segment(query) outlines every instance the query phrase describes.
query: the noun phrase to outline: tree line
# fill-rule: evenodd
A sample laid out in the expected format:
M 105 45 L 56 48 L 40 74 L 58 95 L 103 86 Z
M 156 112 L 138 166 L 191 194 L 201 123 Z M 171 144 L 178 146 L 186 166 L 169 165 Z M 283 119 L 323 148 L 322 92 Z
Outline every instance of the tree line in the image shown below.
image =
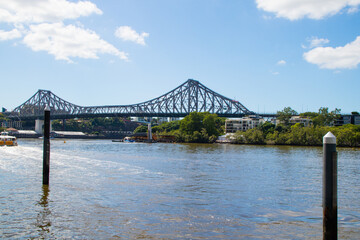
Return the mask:
M 165 135 L 170 135 L 174 136 L 176 142 L 201 143 L 212 143 L 216 141 L 218 137 L 224 133 L 225 119 L 217 116 L 216 114 L 211 114 L 207 112 L 192 112 L 181 120 L 178 120 L 170 122 L 166 122 L 156 126 L 152 126 L 152 132 L 160 136 Z M 133 132 L 147 132 L 147 127 L 145 126 L 140 126 Z
M 313 125 L 306 127 L 299 123 L 297 123 L 288 128 L 281 126 L 276 126 L 271 123 L 264 123 L 257 128 L 251 129 L 244 132 L 236 132 L 234 135 L 234 143 L 255 144 L 288 145 L 315 146 L 321 146 L 323 141 L 323 136 L 330 131 L 337 137 L 337 146 L 356 147 L 360 147 L 360 126 L 358 125 L 348 124 L 336 127 L 322 126 L 317 126 Z
M 277 112 L 279 123 L 275 124 L 268 122 L 261 124 L 256 128 L 250 129 L 244 132 L 239 130 L 231 137 L 234 143 L 243 144 L 266 144 L 289 145 L 317 146 L 322 145 L 322 137 L 330 130 L 337 138 L 337 143 L 339 146 L 360 147 L 360 126 L 351 124 L 340 126 L 331 126 L 333 122 L 340 118 L 340 109 L 336 109 L 332 111 L 324 107 L 320 108 L 318 112 L 307 112 L 299 114 L 303 118 L 307 118 L 311 120 L 311 124 L 307 127 L 300 123 L 294 124 L 290 122 L 291 117 L 299 113 L 289 107 L 287 107 L 282 110 Z M 152 132 L 158 135 L 169 135 L 173 136 L 176 142 L 203 143 L 212 143 L 216 141 L 220 135 L 225 134 L 225 118 L 218 117 L 216 114 L 192 112 L 183 119 L 156 125 L 152 127 Z M 54 120 L 52 124 L 54 130 L 77 131 L 93 134 L 98 134 L 104 131 L 123 131 L 146 132 L 147 126 L 132 122 L 127 119 L 114 117 L 112 118 L 102 118 L 84 119 L 78 120 L 74 119 L 66 120 L 65 126 L 61 120 Z M 0 114 L 0 121 L 6 121 L 4 115 Z M 357 111 L 352 113 L 359 115 Z M 1 128 L 2 131 L 6 129 Z
M 58 131 L 80 131 L 85 133 L 94 134 L 99 134 L 104 131 L 132 131 L 138 127 L 140 123 L 132 122 L 128 119 L 124 119 L 119 117 L 96 117 L 98 118 L 84 119 L 71 119 L 65 120 L 64 124 L 63 120 L 53 120 L 52 125 L 53 130 Z
M 300 117 L 311 119 L 311 123 L 308 127 L 301 123 L 291 124 L 290 120 L 293 115 L 297 115 L 297 112 L 287 106 L 283 111 L 278 111 L 277 113 L 280 123 L 276 125 L 270 122 L 266 122 L 258 127 L 253 129 L 250 129 L 245 132 L 236 132 L 234 136 L 234 143 L 257 144 L 293 145 L 310 146 L 318 146 L 322 145 L 324 135 L 330 131 L 337 137 L 337 146 L 360 147 L 360 126 L 358 125 L 348 124 L 340 126 L 333 126 L 335 121 L 340 119 L 340 109 L 336 109 L 332 111 L 325 107 L 321 107 L 318 112 L 309 112 L 301 113 Z M 360 115 L 356 111 L 351 114 Z
M 336 120 L 340 118 L 340 109 L 336 109 L 332 111 L 325 107 L 321 107 L 318 112 L 306 112 L 299 115 L 302 117 L 312 120 L 309 126 L 299 123 L 293 124 L 290 121 L 291 117 L 299 114 L 289 107 L 285 107 L 282 111 L 277 112 L 279 123 L 276 125 L 270 122 L 261 123 L 257 128 L 250 129 L 246 131 L 238 131 L 230 137 L 234 143 L 243 144 L 257 144 L 288 145 L 317 146 L 322 145 L 323 137 L 330 130 L 337 138 L 337 143 L 339 146 L 360 147 L 360 126 L 351 124 L 340 126 L 331 126 Z M 177 142 L 185 142 L 210 143 L 215 142 L 219 136 L 225 134 L 225 118 L 219 118 L 216 114 L 192 112 L 182 120 L 164 123 L 152 127 L 152 132 L 160 135 L 172 135 Z M 147 132 L 147 126 L 140 126 L 134 132 Z M 356 111 L 352 114 L 358 114 Z

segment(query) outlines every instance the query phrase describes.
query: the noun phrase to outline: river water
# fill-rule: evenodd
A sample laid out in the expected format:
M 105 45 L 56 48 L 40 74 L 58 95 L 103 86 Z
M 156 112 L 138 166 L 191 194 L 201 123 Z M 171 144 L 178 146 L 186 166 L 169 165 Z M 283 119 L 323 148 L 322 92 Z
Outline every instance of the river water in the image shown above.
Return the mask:
M 18 147 L 0 147 L 0 237 L 6 239 L 195 239 L 322 239 L 322 148 L 314 147 L 263 146 L 205 144 L 178 144 L 114 143 L 108 140 L 51 140 L 50 187 L 42 187 L 42 140 L 20 140 Z M 339 239 L 360 239 L 360 149 L 338 148 L 339 155 L 338 166 L 338 191 Z

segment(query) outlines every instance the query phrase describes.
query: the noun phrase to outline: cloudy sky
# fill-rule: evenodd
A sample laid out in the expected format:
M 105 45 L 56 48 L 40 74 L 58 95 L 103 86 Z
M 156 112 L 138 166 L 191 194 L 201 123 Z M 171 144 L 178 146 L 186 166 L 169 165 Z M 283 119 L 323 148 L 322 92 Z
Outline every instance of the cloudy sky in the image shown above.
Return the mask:
M 65 0 L 0 0 L 0 71 L 1 87 L 0 106 L 11 110 L 28 99 L 39 89 L 50 90 L 61 98 L 82 106 L 131 104 L 146 101 L 166 93 L 190 78 L 198 80 L 216 92 L 239 101 L 252 111 L 272 113 L 289 106 L 299 112 L 316 111 L 321 107 L 340 108 L 344 114 L 360 110 L 360 0 L 195 0 L 93 0 L 89 1 Z

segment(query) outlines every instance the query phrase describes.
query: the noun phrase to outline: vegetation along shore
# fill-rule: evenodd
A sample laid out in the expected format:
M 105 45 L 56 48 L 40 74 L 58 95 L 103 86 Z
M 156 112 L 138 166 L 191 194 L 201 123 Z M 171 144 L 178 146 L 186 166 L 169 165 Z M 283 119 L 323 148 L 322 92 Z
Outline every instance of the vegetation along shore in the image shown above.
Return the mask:
M 341 117 L 339 108 L 331 111 L 324 107 L 320 108 L 318 112 L 307 112 L 299 114 L 288 106 L 281 111 L 278 111 L 276 120 L 263 121 L 255 127 L 244 130 L 239 130 L 232 133 L 228 133 L 225 126 L 226 118 L 222 118 L 207 112 L 202 113 L 192 112 L 183 119 L 167 122 L 161 122 L 155 118 L 152 119 L 152 133 L 160 139 L 163 137 L 171 140 L 175 142 L 192 143 L 215 143 L 219 138 L 219 136 L 226 136 L 227 142 L 238 144 L 281 145 L 318 146 L 322 146 L 322 139 L 325 134 L 330 131 L 337 137 L 337 145 L 347 147 L 360 147 L 360 125 L 352 124 L 336 124 L 337 120 Z M 102 137 L 103 133 L 111 131 L 123 131 L 137 133 L 145 133 L 149 130 L 147 125 L 120 118 L 95 118 L 93 119 L 86 119 L 66 120 L 66 124 L 62 124 L 60 120 L 55 120 L 52 125 L 53 130 L 78 131 Z M 291 122 L 291 118 L 296 115 L 306 120 L 308 124 Z M 33 126 L 33 123 L 28 123 L 24 122 L 24 126 Z M 4 116 L 0 114 L 0 120 L 5 120 Z M 358 116 L 358 112 L 351 113 Z
M 288 107 L 281 111 L 278 112 L 277 123 L 265 122 L 254 128 L 243 131 L 237 131 L 236 133 L 227 135 L 231 143 L 240 144 L 253 144 L 290 145 L 313 146 L 321 146 L 324 135 L 330 130 L 337 138 L 337 142 L 338 146 L 351 147 L 360 147 L 360 125 L 348 124 L 340 126 L 333 126 L 339 115 L 340 110 L 336 109 L 330 113 L 327 108 L 320 108 L 318 113 L 312 112 L 308 112 L 300 114 L 301 117 L 309 119 L 310 124 L 307 126 L 301 123 L 291 124 L 290 118 L 298 113 Z M 153 133 L 160 135 L 173 135 L 177 142 L 212 143 L 216 141 L 220 135 L 225 134 L 225 118 L 221 118 L 214 114 L 193 112 L 181 120 L 163 123 L 152 128 Z M 147 128 L 144 126 L 140 126 L 134 132 L 146 132 Z

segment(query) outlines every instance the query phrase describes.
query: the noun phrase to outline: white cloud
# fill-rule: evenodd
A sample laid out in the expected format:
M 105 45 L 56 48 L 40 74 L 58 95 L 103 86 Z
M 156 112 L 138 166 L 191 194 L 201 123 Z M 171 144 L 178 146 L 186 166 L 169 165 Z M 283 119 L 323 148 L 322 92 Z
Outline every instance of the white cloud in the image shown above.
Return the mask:
M 9 40 L 19 38 L 23 35 L 21 33 L 18 29 L 14 29 L 10 31 L 6 31 L 0 30 L 0 41 Z
M 267 12 L 272 12 L 278 17 L 286 18 L 292 20 L 296 20 L 304 18 L 317 19 L 321 19 L 328 16 L 334 15 L 338 13 L 344 9 L 348 9 L 348 12 L 354 12 L 360 4 L 360 0 L 297 0 L 256 0 L 257 7 Z
M 272 20 L 273 18 L 273 16 L 268 15 L 264 15 L 262 16 L 264 20 Z
M 74 19 L 78 18 L 82 16 L 88 16 L 94 13 L 97 14 L 102 14 L 102 11 L 96 7 L 96 5 L 88 1 L 80 1 L 75 3 L 65 0 L 9 0 L 0 0 L 0 22 L 15 23 L 26 23 L 28 24 L 33 23 L 56 22 L 62 21 L 66 19 Z
M 72 63 L 74 58 L 97 59 L 99 54 L 109 54 L 114 55 L 124 60 L 128 60 L 127 54 L 119 50 L 109 43 L 104 40 L 93 31 L 87 29 L 76 19 L 94 14 L 102 15 L 102 11 L 92 2 L 85 0 L 11 0 L 0 0 L 0 23 L 7 23 L 14 26 L 14 30 L 7 32 L 0 29 L 0 40 L 9 40 L 24 37 L 22 42 L 34 51 L 45 51 L 50 54 L 55 56 L 56 60 L 65 60 Z M 74 24 L 64 25 L 63 20 L 73 20 Z
M 326 44 L 330 42 L 329 41 L 328 39 L 313 37 L 307 40 L 311 43 L 310 44 L 309 48 L 321 47 Z
M 65 60 L 69 62 L 72 62 L 71 58 L 75 57 L 89 59 L 97 59 L 99 54 L 111 54 L 117 56 L 123 60 L 127 60 L 127 54 L 120 51 L 112 45 L 103 40 L 94 32 L 90 30 L 77 27 L 78 26 L 70 25 L 64 26 L 64 23 L 42 23 L 44 24 L 32 25 L 30 26 L 30 30 L 23 39 L 24 44 L 31 48 L 34 51 L 45 51 L 52 55 L 54 55 L 57 60 Z
M 344 46 L 334 48 L 330 47 L 318 47 L 311 50 L 303 54 L 304 59 L 310 63 L 315 64 L 324 69 L 349 69 L 356 68 L 360 61 L 360 35 L 354 41 Z
M 115 32 L 115 36 L 125 41 L 131 41 L 141 45 L 146 45 L 145 42 L 145 37 L 149 37 L 149 33 L 142 32 L 141 34 L 138 33 L 129 26 L 122 26 L 118 28 L 117 28 Z
M 359 11 L 358 7 L 353 7 L 349 8 L 347 12 L 350 14 L 353 14 L 358 12 Z
M 277 65 L 286 65 L 286 61 L 285 60 L 281 60 L 277 62 Z

